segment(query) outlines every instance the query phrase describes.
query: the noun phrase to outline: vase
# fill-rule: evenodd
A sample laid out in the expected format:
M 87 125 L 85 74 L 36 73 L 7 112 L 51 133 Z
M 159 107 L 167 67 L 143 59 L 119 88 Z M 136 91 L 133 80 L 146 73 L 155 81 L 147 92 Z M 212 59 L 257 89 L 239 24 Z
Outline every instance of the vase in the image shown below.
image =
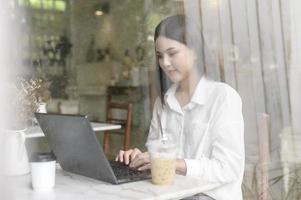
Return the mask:
M 25 138 L 26 140 L 25 132 L 26 128 L 21 130 L 8 130 L 4 131 L 3 144 L 3 161 L 4 161 L 2 166 L 4 170 L 1 170 L 4 175 L 12 176 L 17 175 L 23 175 L 29 173 L 30 169 L 29 166 L 29 162 L 27 152 L 25 145 Z
M 37 111 L 39 113 L 47 113 L 46 107 L 46 103 L 44 102 L 40 102 L 38 106 Z

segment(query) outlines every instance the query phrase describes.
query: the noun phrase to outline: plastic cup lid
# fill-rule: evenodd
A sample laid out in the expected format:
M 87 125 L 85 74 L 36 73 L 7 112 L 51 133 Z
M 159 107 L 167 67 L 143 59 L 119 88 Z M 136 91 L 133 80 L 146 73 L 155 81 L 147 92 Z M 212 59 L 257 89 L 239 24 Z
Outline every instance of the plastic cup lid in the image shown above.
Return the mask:
M 159 139 L 160 140 L 154 140 L 148 141 L 148 143 L 146 145 L 148 149 L 174 149 L 176 147 L 175 143 L 174 143 L 171 141 Z
M 30 162 L 42 162 L 55 161 L 56 159 L 55 155 L 51 152 L 35 152 L 31 154 L 31 157 Z

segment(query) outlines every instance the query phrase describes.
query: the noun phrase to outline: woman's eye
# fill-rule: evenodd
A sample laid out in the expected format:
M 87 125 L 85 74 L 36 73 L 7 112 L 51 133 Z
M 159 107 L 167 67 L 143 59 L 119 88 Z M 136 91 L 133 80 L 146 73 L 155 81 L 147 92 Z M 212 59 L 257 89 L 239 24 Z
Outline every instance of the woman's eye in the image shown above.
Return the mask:
M 163 57 L 162 55 L 157 54 L 157 58 L 160 59 L 164 58 Z
M 179 52 L 171 52 L 170 51 L 169 56 L 173 56 L 177 54 Z

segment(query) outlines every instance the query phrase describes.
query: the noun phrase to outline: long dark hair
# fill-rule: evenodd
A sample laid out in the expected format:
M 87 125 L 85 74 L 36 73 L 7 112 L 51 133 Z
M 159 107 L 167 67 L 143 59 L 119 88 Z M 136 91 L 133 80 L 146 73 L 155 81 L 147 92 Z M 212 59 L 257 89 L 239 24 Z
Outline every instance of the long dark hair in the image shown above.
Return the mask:
M 175 40 L 185 45 L 194 50 L 197 56 L 197 62 L 196 64 L 201 74 L 205 73 L 204 61 L 203 44 L 203 39 L 202 32 L 199 26 L 190 21 L 190 23 L 186 23 L 186 19 L 184 15 L 175 15 L 168 17 L 161 21 L 157 26 L 155 30 L 154 37 L 155 43 L 159 36 L 163 36 L 170 39 Z M 161 96 L 161 101 L 164 105 L 164 95 L 170 85 L 170 83 L 166 76 L 164 72 L 159 65 L 158 59 L 156 55 L 156 62 L 158 74 L 159 84 Z

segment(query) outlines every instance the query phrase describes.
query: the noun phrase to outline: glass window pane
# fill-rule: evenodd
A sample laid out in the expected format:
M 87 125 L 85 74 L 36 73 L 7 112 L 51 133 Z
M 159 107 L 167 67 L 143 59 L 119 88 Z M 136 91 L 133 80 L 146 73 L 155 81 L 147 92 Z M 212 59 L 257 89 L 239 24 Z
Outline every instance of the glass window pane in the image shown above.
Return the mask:
M 40 9 L 41 7 L 41 1 L 39 0 L 29 0 L 30 4 L 31 7 L 34 8 Z
M 28 4 L 28 0 L 18 0 L 18 5 L 21 6 L 27 6 Z
M 43 8 L 47 10 L 52 10 L 53 8 L 53 0 L 44 0 L 43 3 Z
M 61 11 L 65 11 L 66 9 L 66 2 L 62 0 L 58 0 L 56 1 L 55 2 L 55 7 L 54 5 L 55 9 L 56 10 Z
M 291 156 L 301 152 L 301 138 L 299 132 L 293 132 L 301 128 L 290 122 L 301 121 L 301 115 L 298 110 L 301 97 L 298 93 L 300 84 L 301 60 L 297 50 L 300 45 L 301 23 L 301 5 L 295 7 L 300 0 L 257 1 L 247 0 L 228 1 L 224 0 L 197 0 L 193 1 L 177 0 L 144 0 L 138 1 L 98 0 L 7 0 L 5 2 L 16 3 L 22 9 L 14 9 L 9 12 L 23 11 L 12 15 L 17 17 L 10 19 L 10 26 L 20 25 L 21 34 L 17 34 L 23 39 L 7 41 L 8 48 L 16 42 L 14 49 L 21 51 L 18 57 L 29 73 L 41 73 L 51 82 L 50 89 L 52 100 L 47 107 L 48 111 L 53 113 L 62 112 L 71 107 L 79 114 L 86 115 L 91 119 L 98 121 L 106 121 L 107 91 L 112 90 L 119 94 L 111 100 L 122 101 L 130 98 L 133 103 L 132 126 L 132 146 L 144 150 L 155 100 L 171 83 L 164 80 L 165 75 L 160 82 L 160 76 L 165 73 L 160 71 L 158 60 L 162 53 L 156 51 L 154 32 L 157 25 L 168 16 L 183 14 L 185 20 L 177 20 L 176 26 L 181 25 L 183 37 L 173 36 L 174 30 L 167 29 L 166 33 L 171 40 L 175 39 L 195 52 L 187 59 L 197 58 L 178 65 L 185 67 L 187 63 L 194 63 L 200 72 L 205 71 L 212 80 L 225 82 L 241 94 L 245 120 L 246 166 L 243 186 L 245 199 L 259 191 L 261 180 L 257 179 L 260 172 L 271 173 L 263 178 L 266 185 L 270 184 L 269 192 L 280 199 L 292 199 L 294 185 L 301 181 L 290 176 L 298 173 L 290 173 L 294 166 L 282 165 L 276 162 L 283 160 L 292 160 Z M 122 139 L 112 137 L 110 155 L 115 155 L 122 146 Z M 259 156 L 269 156 L 270 162 L 278 165 L 265 164 Z M 187 134 L 191 135 L 190 130 L 197 130 L 187 123 Z M 193 125 L 197 120 L 207 125 L 212 122 L 197 119 L 192 121 Z M 212 130 L 207 132 L 213 133 L 215 125 L 211 124 Z M 168 117 L 170 124 L 175 117 Z M 209 143 L 203 146 L 206 148 L 213 144 Z M 122 95 L 125 90 L 130 94 Z M 301 166 L 301 154 L 298 158 Z M 287 196 L 276 195 L 278 192 Z M 117 111 L 116 115 L 124 115 Z M 260 150 L 262 145 L 266 149 Z M 298 101 L 293 98 L 300 97 Z

